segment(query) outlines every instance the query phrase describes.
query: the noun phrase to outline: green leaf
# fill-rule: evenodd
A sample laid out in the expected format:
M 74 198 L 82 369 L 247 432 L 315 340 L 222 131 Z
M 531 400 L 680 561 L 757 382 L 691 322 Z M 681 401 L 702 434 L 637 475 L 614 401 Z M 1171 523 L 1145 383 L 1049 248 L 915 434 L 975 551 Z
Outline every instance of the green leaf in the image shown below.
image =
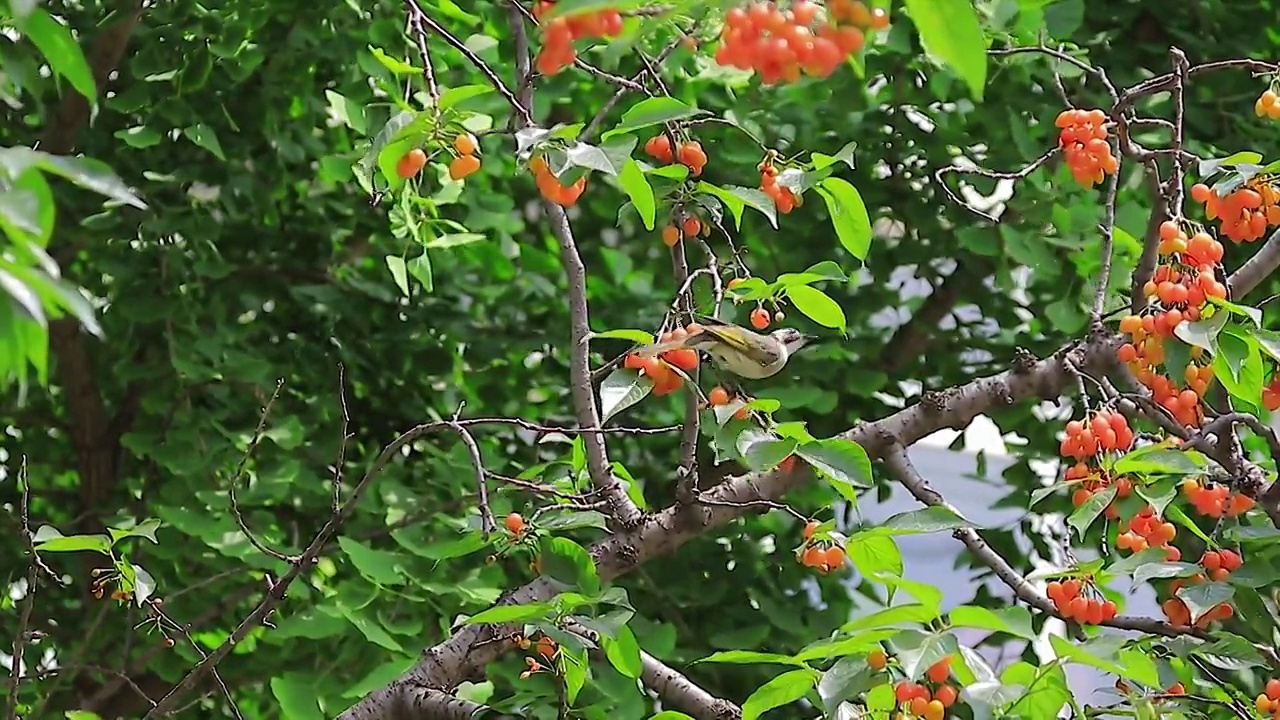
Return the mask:
M 966 83 L 975 99 L 982 101 L 987 73 L 986 45 L 974 6 L 969 0 L 905 0 L 908 13 L 919 34 L 921 43 L 927 52 L 944 62 Z
M 847 281 L 848 277 L 837 263 L 828 260 L 819 262 L 800 273 L 786 273 L 779 275 L 776 282 L 783 287 L 791 285 L 805 285 L 827 280 L 840 281 Z
M 874 671 L 871 670 L 865 657 L 843 657 L 823 673 L 817 687 L 818 693 L 823 702 L 823 707 L 826 717 L 842 717 L 838 710 L 843 702 L 857 698 L 872 687 Z
M 819 678 L 816 672 L 806 669 L 797 669 L 778 676 L 762 686 L 749 696 L 742 706 L 742 720 L 755 720 L 768 710 L 786 705 L 803 698 L 814 686 Z
M 481 241 L 486 240 L 487 236 L 477 233 L 461 232 L 463 233 L 447 233 L 421 244 L 424 249 L 446 249 L 470 244 Z
M 462 621 L 465 625 L 488 624 L 501 624 L 532 621 L 543 619 L 554 609 L 550 603 L 535 603 L 508 605 L 498 605 L 485 610 Z
M 778 229 L 776 206 L 769 197 L 757 189 L 734 186 L 720 187 L 704 181 L 699 181 L 695 187 L 696 191 L 711 195 L 720 200 L 729 210 L 735 221 L 735 228 L 741 229 L 742 211 L 749 206 L 764 215 L 774 229 Z
M 1274 360 L 1280 361 L 1280 332 L 1275 331 L 1263 328 L 1253 329 L 1253 337 L 1258 344 L 1261 351 L 1270 357 Z
M 361 575 L 379 586 L 393 586 L 402 584 L 404 580 L 399 557 L 396 553 L 374 549 L 354 539 L 341 535 L 338 539 L 338 544 Z
M 857 189 L 847 181 L 834 176 L 823 179 L 816 188 L 825 201 L 834 228 L 841 245 L 858 260 L 865 260 L 869 251 L 872 238 L 872 228 L 867 209 Z
M 1157 444 L 1139 448 L 1128 453 L 1118 459 L 1112 467 L 1113 474 L 1166 475 L 1182 476 L 1201 473 L 1207 465 L 1207 458 L 1198 452 L 1180 450 Z
M 41 199 L 36 193 L 16 189 L 0 192 L 0 225 L 14 242 L 20 242 L 20 238 L 26 238 L 43 246 L 45 242 L 41 226 L 41 216 L 43 209 Z M 40 173 L 33 172 L 38 177 Z
M 809 644 L 795 656 L 796 660 L 807 663 L 817 660 L 829 660 L 852 655 L 864 656 L 872 650 L 880 647 L 882 642 L 894 636 L 897 632 L 895 628 L 886 626 L 871 630 L 862 630 L 850 636 L 838 636 Z M 920 609 L 923 606 L 913 605 L 909 607 Z M 937 617 L 935 612 L 930 619 Z M 917 613 L 923 615 L 927 613 Z
M 650 717 L 649 720 L 696 720 L 688 715 L 677 711 L 664 710 Z
M 566 149 L 565 156 L 568 165 L 597 171 L 615 178 L 628 163 L 636 164 L 629 156 L 636 142 L 634 137 L 625 137 L 598 147 L 580 142 Z M 572 179 L 567 176 L 562 177 L 566 180 Z
M 642 220 L 646 229 L 651 231 L 655 229 L 656 215 L 656 203 L 653 190 L 644 173 L 637 162 L 633 159 L 628 158 L 618 175 L 618 181 L 622 188 L 627 194 Z
M 409 62 L 395 58 L 389 55 L 381 48 L 370 45 L 369 49 L 374 58 L 384 67 L 395 75 L 421 75 L 423 71 Z
M 590 333 L 587 339 L 622 339 L 629 340 L 636 343 L 645 345 L 654 343 L 655 339 L 653 335 L 647 331 L 636 329 L 617 329 L 596 333 Z
M 147 539 L 154 543 L 158 543 L 155 533 L 161 525 L 161 521 L 157 519 L 148 519 L 131 528 L 126 529 L 108 528 L 108 532 L 110 535 L 114 544 L 131 537 L 139 537 Z
M 123 141 L 132 148 L 139 149 L 144 149 L 156 146 L 163 142 L 164 137 L 159 131 L 147 126 L 137 126 L 116 131 L 113 136 Z
M 91 551 L 110 555 L 112 543 L 111 538 L 106 535 L 79 535 L 65 536 L 52 526 L 44 525 L 37 529 L 33 534 L 32 540 L 38 552 L 68 552 Z
M 543 18 L 548 19 L 558 17 L 577 15 L 605 10 L 613 10 L 624 11 L 646 6 L 650 4 L 647 0 L 560 0 Z
M 1016 605 L 993 610 L 974 605 L 963 605 L 952 609 L 948 615 L 950 624 L 954 627 L 974 628 L 1005 633 L 1029 640 L 1033 640 L 1038 636 L 1032 625 L 1032 616 L 1025 606 Z
M 899 628 L 916 627 L 934 621 L 938 616 L 938 607 L 917 603 L 912 603 L 888 607 L 863 615 L 848 622 L 841 627 L 842 632 L 853 632 L 870 629 Z M 797 658 L 804 660 L 812 659 L 807 652 L 802 652 Z
M 900 549 L 892 537 L 876 534 L 858 533 L 848 539 L 845 546 L 846 554 L 857 569 L 865 576 L 872 577 L 885 573 L 895 577 L 901 577 L 904 571 L 904 564 Z
M 928 533 L 974 527 L 972 523 L 946 507 L 932 506 L 923 509 L 896 514 L 878 526 L 867 531 L 893 535 L 902 535 Z
M 91 107 L 97 104 L 97 91 L 92 71 L 84 55 L 68 27 L 58 22 L 44 9 L 36 8 L 19 24 L 20 31 L 27 36 L 45 58 L 52 70 L 70 82 L 74 89 L 88 100 Z
M 1261 310 L 1254 307 L 1241 305 L 1221 298 L 1214 297 L 1210 297 L 1206 300 L 1212 304 L 1224 309 L 1233 314 L 1250 320 L 1253 326 L 1257 327 L 1261 327 L 1263 323 L 1263 315 Z
M 959 652 L 959 646 L 954 636 L 948 633 L 905 631 L 893 639 L 892 643 L 904 673 L 912 680 L 920 679 L 927 669 L 944 658 Z
M 433 560 L 443 560 L 467 555 L 484 548 L 488 544 L 479 532 L 473 532 L 467 533 L 455 539 L 429 543 L 423 542 L 414 537 L 416 529 L 402 528 L 391 532 L 392 538 L 400 545 L 413 554 Z
M 635 104 L 624 113 L 618 125 L 601 136 L 602 140 L 606 140 L 613 136 L 634 131 L 643 128 L 691 118 L 709 113 L 691 107 L 680 101 L 668 96 L 659 96 L 645 99 Z
M 752 426 L 743 431 L 737 438 L 735 444 L 737 450 L 751 470 L 762 472 L 772 470 L 795 450 L 798 442 L 793 438 L 779 438 L 770 433 Z
M 385 262 L 397 286 L 407 298 L 410 294 L 406 262 L 402 256 L 396 255 L 386 255 Z
M 1107 567 L 1108 572 L 1114 575 L 1133 575 L 1138 569 L 1147 564 L 1164 562 L 1167 552 L 1162 548 L 1149 548 L 1142 551 L 1119 559 Z
M 608 530 L 607 519 L 601 512 L 586 510 L 551 510 L 540 517 L 538 522 L 539 528 L 549 531 L 555 530 L 560 531 L 585 528 L 593 528 L 601 530 Z
M 731 664 L 773 664 L 803 666 L 802 662 L 793 657 L 779 654 L 742 650 L 729 650 L 715 653 L 694 662 L 701 663 L 705 662 Z
M 1225 325 L 1231 315 L 1227 313 L 1216 313 L 1209 317 L 1195 322 L 1184 321 L 1174 328 L 1174 335 L 1188 345 L 1197 346 L 1210 351 L 1214 349 L 1216 337 Z
M 627 408 L 643 400 L 653 389 L 653 382 L 635 370 L 618 368 L 605 378 L 599 390 L 601 410 L 601 420 L 602 424 Z
M 608 660 L 618 672 L 627 677 L 635 679 L 640 678 L 643 668 L 641 650 L 633 633 L 628 626 L 622 625 L 613 637 L 601 636 L 601 640 Z
M 1198 176 L 1204 177 L 1214 174 L 1225 167 L 1234 167 L 1240 164 L 1255 164 L 1260 163 L 1265 159 L 1262 154 L 1249 151 L 1241 151 L 1224 158 L 1212 158 L 1199 160 L 1198 169 Z
M 329 104 L 331 114 L 347 126 L 362 134 L 368 133 L 367 120 L 363 106 L 341 94 L 331 90 L 325 90 L 325 97 Z
M 320 720 L 325 716 L 320 712 L 314 678 L 303 673 L 291 673 L 270 679 L 271 692 L 279 703 L 281 714 L 287 720 Z
M 1077 644 L 1060 636 L 1053 635 L 1049 638 L 1055 654 L 1072 662 L 1097 668 L 1106 672 L 1122 676 L 1149 686 L 1158 686 L 1159 676 L 1153 671 L 1155 667 L 1144 664 L 1136 665 L 1120 661 L 1120 648 L 1126 642 L 1126 638 L 1114 635 L 1101 635 L 1083 643 Z
M 834 155 L 828 155 L 818 152 L 811 152 L 810 157 L 814 170 L 823 170 L 839 162 L 846 164 L 851 169 L 855 169 L 854 159 L 857 146 L 856 141 L 850 141 L 845 145 Z
M 447 110 L 473 98 L 483 96 L 495 92 L 494 86 L 487 84 L 473 84 L 450 88 L 441 92 L 439 102 L 440 109 Z
M 815 322 L 826 327 L 834 328 L 844 332 L 847 327 L 847 321 L 842 308 L 837 302 L 817 288 L 807 285 L 792 285 L 787 288 L 786 294 L 791 303 L 803 314 Z
M 1097 518 L 1114 499 L 1117 491 L 1116 487 L 1113 485 L 1092 494 L 1086 502 L 1074 510 L 1067 520 L 1068 524 L 1077 531 L 1078 535 L 1082 537 Z
M 1189 530 L 1195 535 L 1207 544 L 1213 545 L 1213 541 L 1205 534 L 1193 520 L 1189 517 L 1176 505 L 1171 505 L 1166 508 L 1165 515 L 1167 519 L 1171 520 Z
M 580 590 L 586 595 L 594 595 L 600 591 L 600 581 L 593 561 L 589 553 L 582 546 L 567 538 L 559 537 L 550 537 L 541 543 L 542 571 L 547 576 Z
M 37 164 L 41 167 L 66 179 L 80 187 L 104 196 L 113 201 L 131 206 L 141 210 L 147 209 L 147 205 L 135 195 L 129 187 L 104 163 L 93 158 L 51 155 L 22 148 L 0 149 L 0 155 L 6 155 L 11 153 L 30 154 L 29 160 Z M 0 164 L 6 164 L 6 158 L 0 158 Z
M 434 288 L 432 272 L 432 266 L 428 255 L 425 252 L 411 259 L 405 263 L 405 268 L 408 273 L 422 285 L 425 292 L 432 292 Z
M 1134 586 L 1147 582 L 1153 579 L 1164 579 L 1178 577 L 1189 577 L 1203 571 L 1201 567 L 1195 564 L 1180 562 L 1170 562 L 1162 560 L 1158 562 L 1150 562 L 1136 568 L 1133 572 L 1133 582 Z M 1164 557 L 1163 551 L 1157 551 Z
M 565 687 L 565 696 L 567 703 L 571 705 L 575 703 L 578 695 L 587 682 L 589 668 L 587 654 L 585 648 L 578 652 L 570 653 L 566 647 L 564 651 L 563 676 Z
M 411 668 L 417 659 L 411 656 L 400 656 L 376 666 L 363 677 L 342 693 L 342 697 L 354 699 L 363 697 L 391 683 Z M 310 689 L 314 696 L 314 686 Z M 458 697 L 462 696 L 460 687 Z
M 1212 363 L 1215 377 L 1237 402 L 1237 406 L 1243 405 L 1244 410 L 1261 411 L 1259 404 L 1264 381 L 1265 370 L 1262 359 L 1260 346 L 1247 331 L 1235 325 L 1229 325 L 1217 336 Z
M 1235 586 L 1225 582 L 1206 582 L 1189 585 L 1179 588 L 1176 594 L 1184 602 L 1191 613 L 1191 622 L 1195 623 L 1205 614 L 1218 605 L 1230 601 L 1235 593 Z
M 201 123 L 184 128 L 182 132 L 192 143 L 210 152 L 220 160 L 226 161 L 226 157 L 214 130 L 205 124 Z
M 821 475 L 834 483 L 863 488 L 870 487 L 873 482 L 871 463 L 866 451 L 854 441 L 840 438 L 833 438 L 806 443 L 799 446 L 795 452 Z

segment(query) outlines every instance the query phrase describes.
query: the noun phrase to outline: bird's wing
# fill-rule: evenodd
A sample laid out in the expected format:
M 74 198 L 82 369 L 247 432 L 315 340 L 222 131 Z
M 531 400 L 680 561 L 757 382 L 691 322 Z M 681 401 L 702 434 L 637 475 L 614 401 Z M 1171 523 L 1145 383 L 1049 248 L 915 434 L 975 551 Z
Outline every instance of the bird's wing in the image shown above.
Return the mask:
M 644 356 L 655 356 L 670 351 L 688 347 L 688 338 L 684 339 L 652 344 L 636 348 L 632 353 Z
M 696 315 L 694 317 L 696 323 L 706 326 L 721 326 L 732 325 L 732 323 L 710 316 Z
M 704 325 L 702 332 L 689 338 L 689 344 L 694 347 L 719 343 L 742 353 L 756 356 L 764 366 L 771 364 L 779 358 L 777 349 L 781 346 L 772 340 L 746 329 L 727 323 L 719 322 L 715 324 Z M 754 350 L 747 340 L 753 336 L 756 341 Z

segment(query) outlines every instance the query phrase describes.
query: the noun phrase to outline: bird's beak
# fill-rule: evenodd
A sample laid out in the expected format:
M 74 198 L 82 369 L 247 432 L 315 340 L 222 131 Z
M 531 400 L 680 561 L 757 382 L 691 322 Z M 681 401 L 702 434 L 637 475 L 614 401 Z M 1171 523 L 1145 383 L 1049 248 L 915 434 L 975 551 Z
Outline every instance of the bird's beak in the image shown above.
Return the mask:
M 797 349 L 802 349 L 816 344 L 822 340 L 821 336 L 806 334 L 802 334 Z

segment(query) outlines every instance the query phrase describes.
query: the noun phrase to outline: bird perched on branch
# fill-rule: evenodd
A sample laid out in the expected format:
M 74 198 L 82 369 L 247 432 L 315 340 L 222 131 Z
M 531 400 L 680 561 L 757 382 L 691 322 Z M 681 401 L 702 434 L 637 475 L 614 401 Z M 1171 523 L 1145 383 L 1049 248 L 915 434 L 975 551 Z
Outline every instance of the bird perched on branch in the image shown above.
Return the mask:
M 632 352 L 642 356 L 654 356 L 674 350 L 690 349 L 706 353 L 717 367 L 726 372 L 745 379 L 756 380 L 774 376 L 783 369 L 792 355 L 819 338 L 802 333 L 794 328 L 780 328 L 768 334 L 762 334 L 735 324 L 708 317 L 697 317 L 699 329 L 680 339 L 641 347 Z

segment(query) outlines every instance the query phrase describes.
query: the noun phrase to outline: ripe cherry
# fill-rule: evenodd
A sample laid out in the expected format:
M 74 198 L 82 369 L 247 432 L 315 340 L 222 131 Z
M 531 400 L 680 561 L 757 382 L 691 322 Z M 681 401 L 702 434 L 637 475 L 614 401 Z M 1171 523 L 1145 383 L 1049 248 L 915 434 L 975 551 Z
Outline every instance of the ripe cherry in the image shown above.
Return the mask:
M 508 531 L 515 535 L 521 535 L 527 526 L 525 521 L 519 513 L 512 512 L 504 519 L 504 524 Z
M 814 534 L 820 525 L 820 523 L 816 520 L 810 520 L 805 526 L 802 533 L 802 537 L 806 540 L 810 539 Z
M 473 155 L 478 148 L 478 141 L 475 136 L 468 132 L 463 132 L 455 137 L 453 143 L 454 148 L 462 155 Z
M 421 148 L 414 148 L 401 157 L 396 166 L 396 172 L 399 177 L 403 179 L 408 179 L 417 175 L 425 165 L 427 161 L 426 153 Z
M 481 168 L 481 161 L 473 155 L 462 155 L 453 159 L 450 164 L 449 169 L 450 177 L 454 180 L 461 180 L 473 174 Z

